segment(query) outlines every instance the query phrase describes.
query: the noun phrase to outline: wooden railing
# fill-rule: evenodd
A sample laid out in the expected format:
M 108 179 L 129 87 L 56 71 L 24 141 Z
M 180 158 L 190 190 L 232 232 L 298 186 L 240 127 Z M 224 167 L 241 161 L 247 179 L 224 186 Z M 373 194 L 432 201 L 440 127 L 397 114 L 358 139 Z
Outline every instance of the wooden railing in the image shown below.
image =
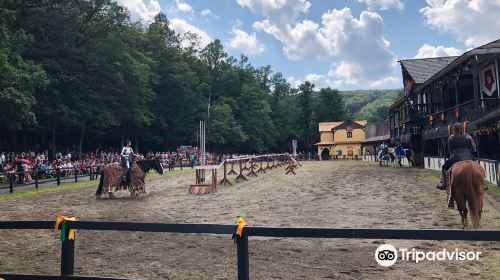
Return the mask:
M 243 227 L 242 236 L 235 235 L 238 274 L 237 279 L 242 280 L 248 280 L 250 275 L 249 264 L 249 245 L 248 240 L 250 236 L 293 238 L 337 238 L 360 239 L 382 239 L 423 240 L 452 240 L 475 241 L 500 241 L 500 230 L 475 230 L 435 229 L 383 229 L 351 228 L 295 228 L 273 227 Z M 75 248 L 75 240 L 68 240 L 69 229 L 74 229 L 94 231 L 114 231 L 147 232 L 180 233 L 189 234 L 193 233 L 202 234 L 220 234 L 231 235 L 236 233 L 237 225 L 199 224 L 169 224 L 149 223 L 103 222 L 81 221 L 73 222 L 67 221 L 67 229 L 61 250 L 61 276 L 13 275 L 0 273 L 0 277 L 7 280 L 16 279 L 107 279 L 100 277 L 94 277 L 74 276 Z M 11 229 L 24 230 L 28 229 L 47 230 L 54 230 L 54 221 L 0 221 L 0 229 Z

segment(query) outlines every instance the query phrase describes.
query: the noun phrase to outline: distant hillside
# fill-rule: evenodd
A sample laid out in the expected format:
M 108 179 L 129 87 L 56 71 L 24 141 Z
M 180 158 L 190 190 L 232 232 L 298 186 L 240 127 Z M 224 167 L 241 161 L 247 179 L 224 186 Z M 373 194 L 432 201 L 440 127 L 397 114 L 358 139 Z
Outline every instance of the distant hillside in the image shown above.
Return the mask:
M 341 93 L 344 99 L 345 105 L 350 118 L 355 119 L 365 119 L 372 122 L 382 121 L 387 118 L 387 108 L 402 96 L 402 89 L 389 89 L 387 90 L 368 90 L 342 91 Z

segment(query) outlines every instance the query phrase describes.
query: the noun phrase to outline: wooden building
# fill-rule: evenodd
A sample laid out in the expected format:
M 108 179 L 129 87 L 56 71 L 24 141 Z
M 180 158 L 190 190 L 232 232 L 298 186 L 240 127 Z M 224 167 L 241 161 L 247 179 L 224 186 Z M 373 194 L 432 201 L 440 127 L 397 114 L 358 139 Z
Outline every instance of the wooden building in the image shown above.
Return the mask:
M 318 153 L 321 159 L 339 158 L 346 159 L 357 159 L 362 153 L 361 144 L 365 139 L 365 127 L 368 121 L 364 120 L 353 121 L 351 120 L 347 120 L 342 122 L 319 122 L 320 142 L 315 144 L 318 148 Z
M 390 129 L 388 120 L 387 122 L 380 122 L 367 124 L 365 127 L 366 140 L 362 141 L 362 146 L 364 150 L 364 154 L 372 155 L 376 155 L 380 150 L 380 145 L 384 143 L 388 144 L 390 140 L 390 134 L 389 136 Z
M 473 135 L 479 147 L 479 157 L 493 159 L 498 159 L 500 143 L 499 144 L 500 113 L 499 78 L 500 39 L 466 52 L 460 56 L 400 60 L 404 85 L 404 96 L 389 108 L 390 136 L 392 141 L 399 141 L 406 147 L 410 148 L 416 152 L 417 165 L 423 165 L 423 156 L 443 156 L 448 153 L 447 146 L 447 139 L 451 132 L 452 124 L 458 121 L 465 123 L 467 133 Z

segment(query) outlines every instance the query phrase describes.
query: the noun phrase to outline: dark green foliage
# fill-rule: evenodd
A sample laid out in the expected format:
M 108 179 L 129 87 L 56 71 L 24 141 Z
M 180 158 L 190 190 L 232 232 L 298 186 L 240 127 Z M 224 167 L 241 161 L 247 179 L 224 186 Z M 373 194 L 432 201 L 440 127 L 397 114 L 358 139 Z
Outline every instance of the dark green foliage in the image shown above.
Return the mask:
M 362 90 L 341 92 L 347 111 L 349 117 L 355 119 L 365 119 L 371 122 L 377 122 L 385 120 L 387 116 L 387 108 L 400 98 L 402 97 L 402 90 L 392 89 L 386 90 Z
M 346 110 L 343 97 L 337 90 L 328 88 L 321 89 L 315 102 L 316 122 L 339 121 L 345 119 L 346 115 Z

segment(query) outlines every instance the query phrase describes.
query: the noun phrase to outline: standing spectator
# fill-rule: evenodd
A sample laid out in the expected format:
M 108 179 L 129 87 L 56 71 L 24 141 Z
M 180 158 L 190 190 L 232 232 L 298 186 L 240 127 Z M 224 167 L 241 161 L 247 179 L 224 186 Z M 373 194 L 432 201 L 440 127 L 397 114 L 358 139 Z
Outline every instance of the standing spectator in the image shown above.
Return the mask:
M 17 168 L 16 172 L 21 172 L 18 176 L 18 182 L 19 184 L 23 184 L 24 183 L 25 173 L 24 175 L 25 169 L 25 164 L 29 162 L 22 157 L 24 156 L 21 156 L 17 158 L 15 163 Z
M 2 151 L 0 154 L 0 173 L 3 173 L 4 171 L 4 164 L 6 159 L 4 154 Z
M 175 160 L 173 156 L 171 156 L 169 160 L 169 171 L 174 170 L 175 162 Z
M 192 155 L 191 153 L 190 162 L 191 168 L 192 170 L 194 166 L 196 161 L 196 157 L 194 153 Z

